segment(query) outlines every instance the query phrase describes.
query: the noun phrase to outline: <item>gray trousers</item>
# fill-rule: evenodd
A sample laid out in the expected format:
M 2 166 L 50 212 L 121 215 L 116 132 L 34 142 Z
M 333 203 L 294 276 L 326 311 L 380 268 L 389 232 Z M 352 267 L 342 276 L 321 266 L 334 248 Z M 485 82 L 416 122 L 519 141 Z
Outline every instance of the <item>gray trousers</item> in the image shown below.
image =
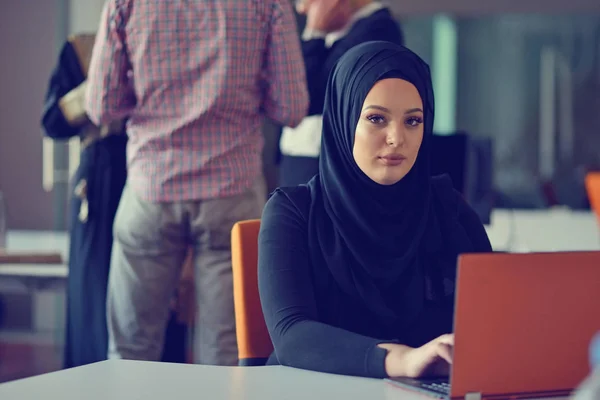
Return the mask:
M 194 338 L 194 361 L 200 364 L 223 365 L 236 365 L 238 361 L 233 299 L 230 235 L 234 224 L 241 220 L 260 218 L 267 194 L 263 177 L 253 187 L 241 195 L 209 200 L 166 203 L 149 203 L 139 198 L 129 186 L 125 187 L 115 219 L 113 245 L 107 297 L 107 319 L 109 335 L 108 359 L 117 358 L 156 361 L 160 360 L 168 317 L 169 305 L 179 280 L 183 263 L 190 245 L 194 245 L 195 283 L 198 310 Z

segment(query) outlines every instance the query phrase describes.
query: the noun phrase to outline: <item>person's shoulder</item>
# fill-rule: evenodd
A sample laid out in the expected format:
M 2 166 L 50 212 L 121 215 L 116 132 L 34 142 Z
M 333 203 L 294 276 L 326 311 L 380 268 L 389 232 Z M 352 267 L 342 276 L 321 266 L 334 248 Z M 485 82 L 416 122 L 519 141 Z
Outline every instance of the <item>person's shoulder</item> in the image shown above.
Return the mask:
M 260 227 L 259 240 L 260 244 L 274 241 L 278 243 L 285 242 L 296 243 L 305 236 L 308 228 L 308 216 L 307 212 L 310 207 L 310 197 L 308 193 L 308 188 L 300 186 L 298 187 L 290 187 L 278 188 L 272 193 L 263 210 Z
M 263 213 L 263 218 L 287 216 L 299 220 L 308 220 L 308 216 L 311 200 L 311 193 L 308 185 L 300 185 L 292 187 L 281 187 L 272 192 L 265 206 Z
M 381 21 L 383 20 L 392 22 L 397 25 L 397 22 L 389 7 L 385 6 L 382 6 L 379 10 L 375 11 L 370 17 L 372 20 Z
M 371 15 L 357 22 L 352 29 L 352 33 L 364 39 L 362 41 L 382 40 L 404 45 L 404 37 L 399 23 L 394 18 L 394 17 L 388 7 L 384 7 Z
M 280 187 L 274 190 L 271 194 L 268 202 L 272 202 L 276 204 L 285 204 L 297 206 L 301 207 L 306 204 L 310 204 L 311 197 L 309 185 L 302 185 L 286 187 Z

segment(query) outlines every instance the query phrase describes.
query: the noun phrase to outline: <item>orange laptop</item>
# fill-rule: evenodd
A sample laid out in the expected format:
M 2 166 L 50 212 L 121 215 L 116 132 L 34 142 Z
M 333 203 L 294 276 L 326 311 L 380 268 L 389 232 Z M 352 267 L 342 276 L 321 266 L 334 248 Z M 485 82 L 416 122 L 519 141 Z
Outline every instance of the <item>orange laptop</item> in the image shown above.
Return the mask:
M 581 383 L 590 371 L 588 351 L 591 340 L 600 329 L 600 252 L 559 252 L 555 253 L 511 254 L 492 253 L 463 255 L 459 258 L 454 323 L 455 343 L 451 379 L 412 379 L 400 378 L 388 379 L 391 383 L 438 399 L 523 398 L 566 396 Z

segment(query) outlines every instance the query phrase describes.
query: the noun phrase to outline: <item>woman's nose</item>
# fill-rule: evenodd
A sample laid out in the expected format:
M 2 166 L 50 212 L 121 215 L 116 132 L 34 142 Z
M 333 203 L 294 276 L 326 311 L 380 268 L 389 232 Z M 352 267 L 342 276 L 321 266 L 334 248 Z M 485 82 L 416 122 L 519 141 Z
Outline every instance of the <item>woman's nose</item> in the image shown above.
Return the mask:
M 401 147 L 404 145 L 405 141 L 405 133 L 403 127 L 394 127 L 388 131 L 388 135 L 387 133 L 386 143 L 390 146 L 397 147 Z

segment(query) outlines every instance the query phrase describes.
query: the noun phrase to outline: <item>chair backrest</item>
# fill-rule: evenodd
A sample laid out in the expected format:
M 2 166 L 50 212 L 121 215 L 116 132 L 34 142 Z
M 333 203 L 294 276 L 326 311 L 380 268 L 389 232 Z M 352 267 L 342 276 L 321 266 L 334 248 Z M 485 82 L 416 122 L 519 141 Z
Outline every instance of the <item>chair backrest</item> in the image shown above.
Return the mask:
M 243 366 L 251 366 L 264 365 L 274 349 L 265 323 L 259 298 L 257 272 L 258 250 L 258 236 L 260 225 L 260 220 L 249 220 L 236 223 L 232 230 L 232 260 L 233 282 L 236 328 L 239 364 Z
M 585 183 L 587 192 L 592 210 L 594 211 L 600 224 L 600 172 L 591 172 L 586 175 L 586 179 Z

